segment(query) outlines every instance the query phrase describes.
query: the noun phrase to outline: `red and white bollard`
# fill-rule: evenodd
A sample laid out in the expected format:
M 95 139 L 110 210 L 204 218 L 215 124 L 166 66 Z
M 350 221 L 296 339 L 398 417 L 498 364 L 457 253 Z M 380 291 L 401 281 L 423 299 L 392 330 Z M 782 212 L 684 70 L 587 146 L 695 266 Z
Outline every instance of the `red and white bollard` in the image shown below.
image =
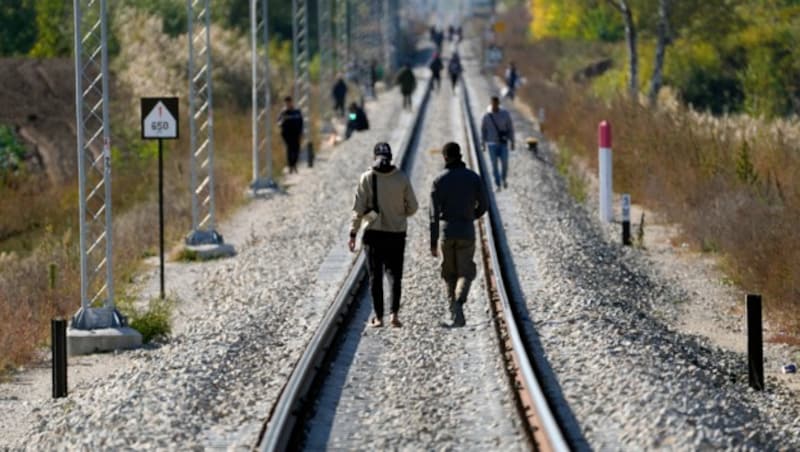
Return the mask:
M 599 214 L 602 221 L 609 222 L 613 222 L 613 212 L 612 199 L 613 195 L 612 180 L 612 174 L 611 127 L 608 121 L 604 120 L 600 122 L 598 129 L 599 153 L 598 159 L 599 165 Z

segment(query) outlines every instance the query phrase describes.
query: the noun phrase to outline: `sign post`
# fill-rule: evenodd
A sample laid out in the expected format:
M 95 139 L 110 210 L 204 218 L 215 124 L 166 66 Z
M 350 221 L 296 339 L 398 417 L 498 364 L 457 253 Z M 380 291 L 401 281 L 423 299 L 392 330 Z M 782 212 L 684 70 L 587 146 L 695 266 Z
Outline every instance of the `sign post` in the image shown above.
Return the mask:
M 142 138 L 146 140 L 151 139 L 158 139 L 158 145 L 159 222 L 160 290 L 160 296 L 163 301 L 165 297 L 164 247 L 164 220 L 163 197 L 163 139 L 169 139 L 173 140 L 179 138 L 179 128 L 178 117 L 179 103 L 176 97 L 169 98 L 141 98 Z

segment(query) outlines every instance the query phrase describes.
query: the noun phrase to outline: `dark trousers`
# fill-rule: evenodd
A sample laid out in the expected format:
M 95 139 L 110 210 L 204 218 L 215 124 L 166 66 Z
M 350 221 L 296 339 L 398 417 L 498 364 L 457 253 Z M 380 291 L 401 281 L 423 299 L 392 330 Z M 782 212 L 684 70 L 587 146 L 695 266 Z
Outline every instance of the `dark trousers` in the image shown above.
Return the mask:
M 452 88 L 454 91 L 456 88 L 456 86 L 460 75 L 451 73 L 450 76 Z
M 406 109 L 412 109 L 412 102 L 411 93 L 407 94 L 403 92 L 403 108 Z
M 401 282 L 402 278 L 406 233 L 366 230 L 364 236 L 363 243 L 366 250 L 370 288 L 376 318 L 383 318 L 384 310 L 383 278 L 384 272 L 391 287 L 391 313 L 395 314 L 399 312 L 401 293 Z
M 300 147 L 300 139 L 288 138 L 284 137 L 284 141 L 286 146 L 287 154 L 287 162 L 291 173 L 292 172 L 296 172 L 296 168 L 299 157 Z
M 335 98 L 335 104 L 334 109 L 339 116 L 344 116 L 345 114 L 345 98 L 343 97 L 341 98 Z
M 441 77 L 439 72 L 432 72 L 432 86 L 437 90 L 437 92 L 440 87 L 441 83 Z
M 467 301 L 467 297 L 472 281 L 476 278 L 477 272 L 476 266 L 473 260 L 476 245 L 474 239 L 443 239 L 440 243 L 442 256 L 441 275 L 445 281 L 447 286 L 447 295 L 449 303 L 452 305 L 457 302 L 463 305 Z

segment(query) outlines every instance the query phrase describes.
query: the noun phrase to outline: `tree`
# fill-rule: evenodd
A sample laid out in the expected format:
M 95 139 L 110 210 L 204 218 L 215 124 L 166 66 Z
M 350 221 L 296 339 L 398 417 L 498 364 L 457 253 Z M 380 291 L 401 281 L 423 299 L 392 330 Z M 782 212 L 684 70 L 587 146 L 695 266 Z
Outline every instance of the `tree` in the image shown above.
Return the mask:
M 648 96 L 650 105 L 655 106 L 657 101 L 658 93 L 662 85 L 663 81 L 662 75 L 666 48 L 671 42 L 671 34 L 669 22 L 670 4 L 670 0 L 659 0 L 659 5 L 657 31 L 657 38 L 654 67 L 650 85 L 650 90 Z
M 0 55 L 7 55 L 28 54 L 36 39 L 36 14 L 34 9 L 32 0 L 3 0 L 0 6 Z
M 625 33 L 629 64 L 629 93 L 632 100 L 638 99 L 638 65 L 637 42 L 637 32 L 632 12 L 628 0 L 607 0 L 611 5 L 619 11 L 622 17 L 625 28 Z
M 36 57 L 49 57 L 68 56 L 71 51 L 71 23 L 70 19 L 72 11 L 66 0 L 35 0 L 37 35 L 36 42 L 29 55 Z

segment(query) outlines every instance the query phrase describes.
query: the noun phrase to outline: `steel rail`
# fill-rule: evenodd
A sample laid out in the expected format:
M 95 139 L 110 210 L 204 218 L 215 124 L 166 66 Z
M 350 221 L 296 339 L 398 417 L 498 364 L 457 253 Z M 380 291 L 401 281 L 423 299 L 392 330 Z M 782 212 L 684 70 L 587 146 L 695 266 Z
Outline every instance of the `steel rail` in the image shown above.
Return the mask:
M 529 436 L 538 450 L 566 451 L 570 450 L 559 425 L 551 410 L 546 397 L 538 381 L 513 311 L 510 298 L 502 276 L 503 272 L 494 235 L 494 227 L 502 228 L 502 221 L 492 188 L 491 179 L 486 163 L 478 150 L 479 137 L 470 106 L 468 85 L 462 77 L 462 110 L 470 158 L 482 176 L 489 201 L 489 215 L 484 216 L 479 223 L 484 242 L 483 253 L 488 255 L 485 260 L 487 276 L 491 278 L 489 290 L 494 301 L 495 319 L 501 347 L 505 347 L 506 359 L 510 358 L 508 371 L 516 390 L 521 414 L 527 424 Z
M 255 451 L 282 451 L 291 448 L 289 442 L 298 422 L 302 417 L 308 394 L 312 388 L 312 384 L 322 370 L 320 365 L 331 350 L 331 344 L 345 326 L 343 319 L 347 317 L 366 273 L 366 257 L 364 251 L 360 249 L 344 282 L 338 291 L 334 300 L 321 321 L 319 326 L 296 365 L 263 427 Z M 425 113 L 430 96 L 431 82 L 429 78 L 420 105 L 416 111 L 410 127 L 403 136 L 397 156 L 401 167 L 405 169 L 413 154 L 411 150 L 421 129 L 421 119 Z

